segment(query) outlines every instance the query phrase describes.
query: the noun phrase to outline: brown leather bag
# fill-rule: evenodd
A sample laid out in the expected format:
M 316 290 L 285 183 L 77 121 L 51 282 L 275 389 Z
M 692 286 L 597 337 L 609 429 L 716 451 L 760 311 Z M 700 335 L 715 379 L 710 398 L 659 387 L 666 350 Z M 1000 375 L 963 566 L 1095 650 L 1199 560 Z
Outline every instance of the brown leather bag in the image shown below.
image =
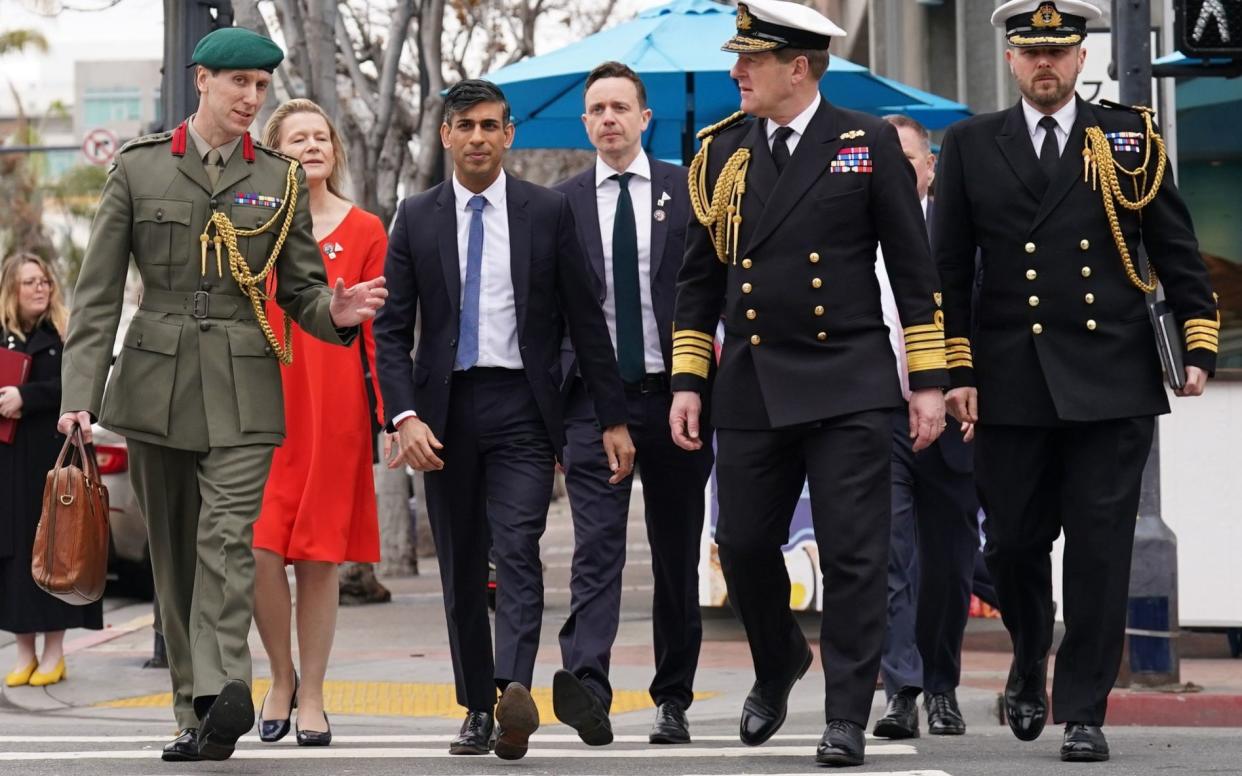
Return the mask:
M 104 593 L 109 541 L 109 510 L 107 489 L 100 480 L 97 463 L 93 454 L 87 452 L 80 428 L 76 426 L 66 440 L 54 467 L 47 475 L 43 498 L 41 518 L 36 533 L 32 556 L 32 575 L 36 585 L 52 596 L 73 605 L 86 605 L 99 600 Z

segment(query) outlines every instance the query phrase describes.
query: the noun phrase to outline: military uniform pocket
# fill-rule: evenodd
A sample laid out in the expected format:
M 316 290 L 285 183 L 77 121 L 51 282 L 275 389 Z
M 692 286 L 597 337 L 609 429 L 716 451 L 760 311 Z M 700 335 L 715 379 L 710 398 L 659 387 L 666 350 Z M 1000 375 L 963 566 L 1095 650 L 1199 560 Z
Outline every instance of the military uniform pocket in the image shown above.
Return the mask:
M 284 218 L 282 213 L 282 219 L 265 232 L 253 237 L 238 237 L 237 242 L 239 251 L 254 272 L 262 271 Z M 237 230 L 253 230 L 262 227 L 278 213 L 277 209 L 244 205 L 233 205 L 230 214 L 230 219 Z
M 283 434 L 285 428 L 279 363 L 261 330 L 250 326 L 231 326 L 227 330 L 240 430 L 244 433 L 268 433 Z
M 138 265 L 179 265 L 188 262 L 192 254 L 190 228 L 193 206 L 191 201 L 156 198 L 139 198 L 134 201 L 133 236 L 134 255 Z
M 101 417 L 107 423 L 123 428 L 167 437 L 170 420 L 171 400 L 176 375 L 181 323 L 135 317 L 126 332 L 123 347 L 108 383 Z

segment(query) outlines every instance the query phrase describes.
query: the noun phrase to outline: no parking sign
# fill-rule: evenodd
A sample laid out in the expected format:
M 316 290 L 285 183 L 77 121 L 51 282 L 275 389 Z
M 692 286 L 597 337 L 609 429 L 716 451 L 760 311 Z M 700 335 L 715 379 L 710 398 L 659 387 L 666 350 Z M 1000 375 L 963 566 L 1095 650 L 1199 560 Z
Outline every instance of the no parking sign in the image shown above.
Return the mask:
M 82 143 L 82 152 L 89 162 L 102 166 L 110 163 L 118 150 L 119 141 L 115 133 L 105 128 L 96 128 L 87 133 Z

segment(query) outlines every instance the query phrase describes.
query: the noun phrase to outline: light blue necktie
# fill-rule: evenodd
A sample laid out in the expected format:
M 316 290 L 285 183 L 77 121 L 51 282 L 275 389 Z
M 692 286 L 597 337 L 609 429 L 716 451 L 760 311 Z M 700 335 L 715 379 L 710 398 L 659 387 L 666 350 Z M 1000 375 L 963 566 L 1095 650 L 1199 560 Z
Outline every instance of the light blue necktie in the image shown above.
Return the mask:
M 463 300 L 460 315 L 459 339 L 455 365 L 458 369 L 469 369 L 477 363 L 479 354 L 479 313 L 482 260 L 484 237 L 483 210 L 488 201 L 481 195 L 475 195 L 467 202 L 471 212 L 467 250 L 467 261 Z

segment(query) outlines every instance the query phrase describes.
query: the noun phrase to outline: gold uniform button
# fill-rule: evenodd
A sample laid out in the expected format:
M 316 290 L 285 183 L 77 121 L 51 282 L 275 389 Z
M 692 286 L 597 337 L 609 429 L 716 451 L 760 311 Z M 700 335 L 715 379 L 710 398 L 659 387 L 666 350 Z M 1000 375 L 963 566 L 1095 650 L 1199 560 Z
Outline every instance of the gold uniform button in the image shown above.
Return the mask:
M 1087 329 L 1094 332 L 1097 328 L 1097 324 L 1095 320 L 1087 320 L 1086 325 Z
M 1082 277 L 1087 278 L 1091 276 L 1092 270 L 1089 266 L 1084 266 L 1081 270 Z
M 1093 293 L 1087 293 L 1084 298 L 1085 304 L 1093 304 L 1095 300 L 1095 297 Z
M 753 287 L 751 283 L 747 282 L 743 283 L 741 287 L 742 293 L 747 294 L 751 293 Z
M 759 335 L 756 334 L 751 336 L 750 341 L 752 345 L 760 345 L 761 339 Z
M 822 285 L 822 280 L 817 277 L 812 279 L 811 286 L 816 289 L 820 288 Z
M 826 341 L 827 337 L 826 332 L 821 331 L 816 334 L 818 341 Z
M 746 317 L 750 320 L 754 320 L 757 316 L 757 311 L 753 309 L 748 309 L 746 312 Z
M 752 267 L 753 261 L 749 258 L 745 258 L 742 262 L 742 266 L 744 269 L 748 269 Z
M 1036 250 L 1036 245 L 1032 242 L 1027 242 L 1024 247 L 1025 247 L 1025 251 L 1029 254 L 1033 254 Z
M 1042 325 L 1039 323 L 1034 323 L 1031 328 L 1032 332 L 1036 335 L 1042 334 L 1043 329 Z
M 813 252 L 809 254 L 809 261 L 814 264 L 820 262 L 820 256 L 817 252 Z
M 825 308 L 821 305 L 815 307 L 813 312 L 816 317 L 823 316 L 825 312 Z
M 1038 275 L 1037 271 L 1033 269 L 1028 269 L 1025 274 L 1026 280 L 1032 281 L 1036 279 Z
M 1040 302 L 1039 296 L 1031 295 L 1028 300 L 1028 304 L 1032 307 L 1037 307 Z
M 1084 239 L 1080 241 L 1080 249 L 1085 251 L 1090 248 L 1090 243 L 1088 239 Z

